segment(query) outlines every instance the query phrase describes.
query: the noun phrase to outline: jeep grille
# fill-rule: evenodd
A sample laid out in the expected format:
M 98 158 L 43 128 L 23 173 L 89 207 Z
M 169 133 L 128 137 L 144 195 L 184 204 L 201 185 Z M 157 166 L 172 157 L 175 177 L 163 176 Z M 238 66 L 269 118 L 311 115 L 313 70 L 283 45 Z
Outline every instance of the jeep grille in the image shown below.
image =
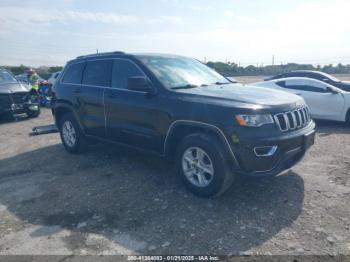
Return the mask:
M 303 107 L 292 111 L 281 113 L 274 115 L 274 118 L 281 131 L 284 132 L 290 131 L 294 130 L 299 129 L 307 125 L 311 120 L 311 119 L 308 108 L 307 107 Z

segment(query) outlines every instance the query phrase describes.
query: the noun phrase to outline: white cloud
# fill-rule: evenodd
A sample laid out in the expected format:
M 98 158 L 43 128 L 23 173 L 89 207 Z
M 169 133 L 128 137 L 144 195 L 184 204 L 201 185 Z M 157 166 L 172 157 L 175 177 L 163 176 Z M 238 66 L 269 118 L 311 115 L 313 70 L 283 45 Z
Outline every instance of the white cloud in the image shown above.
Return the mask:
M 191 5 L 193 6 L 189 6 L 189 9 L 193 10 L 191 11 L 200 12 L 205 12 L 212 11 L 214 9 L 213 6 L 209 5 Z
M 194 32 L 181 32 L 151 33 L 135 36 L 135 42 L 143 45 L 134 47 L 139 49 L 146 48 L 150 51 L 176 53 L 203 58 L 235 61 L 244 64 L 271 63 L 272 55 L 276 55 L 276 63 L 282 62 L 321 63 L 349 63 L 350 43 L 350 28 L 348 24 L 348 10 L 350 10 L 350 1 L 344 0 L 335 0 L 331 1 L 308 1 L 294 9 L 288 9 L 268 17 L 263 15 L 253 16 L 238 15 L 231 11 L 226 13 L 225 17 L 210 26 Z M 153 42 L 165 43 L 161 46 L 153 46 Z
M 55 42 L 50 50 L 58 50 L 60 54 L 70 56 L 90 52 L 98 47 L 102 50 L 111 50 L 118 49 L 128 51 L 177 53 L 196 57 L 202 59 L 227 60 L 244 63 L 271 63 L 272 54 L 276 55 L 276 62 L 296 62 L 325 63 L 349 62 L 350 46 L 350 26 L 348 26 L 348 10 L 350 10 L 350 0 L 306 0 L 296 7 L 273 12 L 268 15 L 264 13 L 244 14 L 233 8 L 225 10 L 214 7 L 221 15 L 217 17 L 196 14 L 195 18 L 187 17 L 187 20 L 177 16 L 140 17 L 131 15 L 130 16 L 113 13 L 80 12 L 74 11 L 42 10 L 22 8 L 6 9 L 0 7 L 0 27 L 2 39 L 12 39 L 4 37 L 4 32 L 23 27 L 27 31 L 36 30 L 37 25 L 50 25 L 56 22 L 70 25 L 76 23 L 98 23 L 124 26 L 137 24 L 144 25 L 140 31 L 132 29 L 125 33 L 114 30 L 109 30 L 96 34 L 84 31 L 75 31 L 62 27 L 57 28 L 58 33 L 51 30 L 44 38 L 49 38 L 54 34 L 70 42 L 68 51 L 66 46 L 61 48 L 61 43 Z M 182 8 L 186 6 L 185 2 L 169 0 L 162 0 Z M 186 21 L 186 26 L 171 27 L 168 25 L 184 25 Z M 45 27 L 39 32 L 44 35 Z M 71 48 L 72 43 L 76 43 L 75 48 Z M 80 39 L 89 39 L 82 43 Z M 20 47 L 26 51 L 28 47 Z M 199 5 L 198 10 L 204 6 Z M 8 30 L 2 30 L 6 26 Z M 42 44 L 40 48 L 45 49 Z M 28 29 L 28 25 L 33 27 Z
M 179 4 L 179 0 L 162 0 L 160 1 L 166 4 L 170 4 L 174 6 L 178 6 Z
M 232 11 L 228 10 L 227 9 L 224 13 L 224 16 L 230 18 L 232 18 L 234 15 Z
M 266 14 L 244 15 L 238 15 L 234 12 L 230 10 L 225 10 L 223 18 L 212 28 L 201 33 L 207 39 L 220 39 L 221 43 L 213 43 L 214 46 L 227 50 L 227 55 L 232 57 L 239 56 L 241 60 L 261 62 L 269 62 L 272 54 L 276 54 L 280 60 L 286 62 L 291 61 L 317 63 L 323 63 L 325 57 L 334 58 L 334 64 L 341 57 L 350 53 L 350 32 L 348 11 L 350 10 L 350 1 L 346 0 L 320 1 L 310 0 L 294 8 L 281 11 L 268 16 Z
M 122 15 L 114 13 L 96 12 L 67 11 L 47 10 L 31 8 L 15 7 L 0 7 L 0 28 L 7 28 L 16 29 L 16 27 L 33 26 L 49 25 L 55 22 L 68 24 L 69 23 L 82 23 L 84 22 L 99 23 L 117 25 L 127 25 L 139 23 L 157 23 L 178 24 L 182 22 L 182 18 L 177 16 L 161 16 L 154 18 L 139 17 L 132 15 Z
M 211 11 L 215 8 L 211 5 L 209 5 L 200 3 L 195 5 L 187 3 L 190 1 L 181 1 L 181 2 L 178 0 L 161 0 L 162 3 L 169 5 L 171 5 L 173 8 L 186 9 L 196 12 L 206 12 Z

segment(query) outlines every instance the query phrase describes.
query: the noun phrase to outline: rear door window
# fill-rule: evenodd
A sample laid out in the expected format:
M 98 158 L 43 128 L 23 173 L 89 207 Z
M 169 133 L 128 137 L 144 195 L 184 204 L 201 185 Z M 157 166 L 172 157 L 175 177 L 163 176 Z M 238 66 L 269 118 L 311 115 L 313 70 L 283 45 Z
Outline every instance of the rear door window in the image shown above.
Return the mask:
M 95 60 L 97 61 L 92 61 L 88 62 L 84 71 L 83 82 L 84 85 L 90 85 L 95 86 L 108 87 L 110 86 L 111 78 L 111 72 L 112 60 Z
M 74 84 L 81 84 L 83 71 L 84 71 L 85 63 L 78 63 L 69 65 L 65 73 L 62 81 L 63 83 Z

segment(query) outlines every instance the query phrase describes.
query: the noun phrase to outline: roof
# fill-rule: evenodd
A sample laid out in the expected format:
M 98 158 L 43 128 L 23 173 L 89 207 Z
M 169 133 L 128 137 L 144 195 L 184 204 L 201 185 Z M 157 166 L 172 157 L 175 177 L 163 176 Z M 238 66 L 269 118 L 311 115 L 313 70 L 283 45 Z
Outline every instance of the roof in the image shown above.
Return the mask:
M 183 57 L 183 56 L 171 54 L 152 53 L 127 53 L 120 51 L 116 51 L 112 52 L 108 52 L 91 54 L 79 56 L 76 59 L 70 60 L 73 61 L 77 59 L 85 59 L 90 58 L 103 57 L 117 55 L 121 55 L 138 56 L 163 57 Z
M 86 55 L 79 56 L 75 59 L 86 58 L 100 56 L 104 56 L 116 54 L 125 54 L 124 52 L 120 51 L 112 51 L 114 52 L 110 52 L 98 53 Z
M 142 56 L 157 57 L 185 57 L 183 56 L 174 54 L 158 53 L 133 53 L 130 55 L 138 56 Z

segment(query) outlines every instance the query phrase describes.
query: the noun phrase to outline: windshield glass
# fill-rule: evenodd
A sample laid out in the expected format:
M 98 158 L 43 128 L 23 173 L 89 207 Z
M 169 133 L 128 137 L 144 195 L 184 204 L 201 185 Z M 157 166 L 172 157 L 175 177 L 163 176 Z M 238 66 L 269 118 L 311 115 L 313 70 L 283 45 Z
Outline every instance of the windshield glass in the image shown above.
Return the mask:
M 16 82 L 16 80 L 9 72 L 2 70 L 0 70 L 0 85 L 1 83 Z
M 145 66 L 149 68 L 162 83 L 166 87 L 171 89 L 184 88 L 191 88 L 199 86 L 211 85 L 216 84 L 229 84 L 230 82 L 225 78 L 210 68 L 195 59 L 180 57 L 144 56 L 137 56 Z

